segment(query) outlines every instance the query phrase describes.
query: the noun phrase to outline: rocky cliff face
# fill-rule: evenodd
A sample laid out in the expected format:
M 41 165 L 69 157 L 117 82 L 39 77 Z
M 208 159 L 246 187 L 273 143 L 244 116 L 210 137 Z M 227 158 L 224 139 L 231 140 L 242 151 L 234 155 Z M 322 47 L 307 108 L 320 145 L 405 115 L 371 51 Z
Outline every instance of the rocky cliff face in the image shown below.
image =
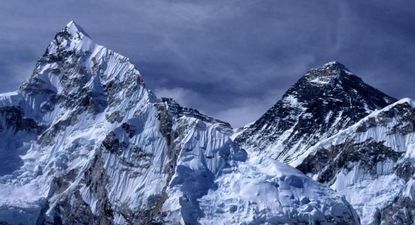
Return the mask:
M 38 61 L 31 77 L 18 91 L 0 95 L 0 158 L 8 162 L 7 166 L 0 166 L 0 223 L 9 224 L 214 224 L 222 223 L 239 224 L 293 223 L 300 224 L 358 224 L 359 220 L 355 212 L 342 196 L 312 180 L 296 170 L 271 159 L 263 164 L 256 164 L 240 146 L 231 140 L 232 130 L 229 124 L 204 115 L 195 110 L 182 107 L 170 99 L 159 99 L 146 88 L 142 77 L 128 59 L 102 46 L 95 44 L 82 28 L 71 21 L 53 40 L 42 57 Z

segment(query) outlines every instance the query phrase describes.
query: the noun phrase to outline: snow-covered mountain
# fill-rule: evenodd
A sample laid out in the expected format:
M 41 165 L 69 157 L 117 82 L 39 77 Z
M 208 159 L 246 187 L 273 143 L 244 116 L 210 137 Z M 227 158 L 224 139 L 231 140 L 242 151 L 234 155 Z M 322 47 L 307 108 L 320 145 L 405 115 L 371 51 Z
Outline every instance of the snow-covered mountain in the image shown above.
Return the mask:
M 251 153 L 265 157 L 271 157 L 289 163 L 293 162 L 310 147 L 319 141 L 332 135 L 352 125 L 375 110 L 380 109 L 396 101 L 397 100 L 364 83 L 360 78 L 353 74 L 343 65 L 337 62 L 330 62 L 319 68 L 310 70 L 289 89 L 275 105 L 256 121 L 239 131 L 234 140 Z
M 343 194 L 356 210 L 360 217 L 362 224 L 413 224 L 415 220 L 415 188 L 414 184 L 415 160 L 415 105 L 411 99 L 396 100 L 369 86 L 338 62 L 331 62 L 317 69 L 313 69 L 304 76 L 269 110 L 256 122 L 239 130 L 235 138 L 249 153 L 257 157 L 259 164 L 263 159 L 272 158 L 287 162 L 316 180 Z
M 63 30 L 56 35 L 44 54 L 38 61 L 31 77 L 18 91 L 0 95 L 0 158 L 3 163 L 0 167 L 0 224 L 44 225 L 49 224 L 282 224 L 359 224 L 359 218 L 345 198 L 294 169 L 271 159 L 264 160 L 261 164 L 230 138 L 233 131 L 229 124 L 204 115 L 195 110 L 182 107 L 171 99 L 158 99 L 145 85 L 141 75 L 127 58 L 97 44 L 74 22 L 70 22 Z

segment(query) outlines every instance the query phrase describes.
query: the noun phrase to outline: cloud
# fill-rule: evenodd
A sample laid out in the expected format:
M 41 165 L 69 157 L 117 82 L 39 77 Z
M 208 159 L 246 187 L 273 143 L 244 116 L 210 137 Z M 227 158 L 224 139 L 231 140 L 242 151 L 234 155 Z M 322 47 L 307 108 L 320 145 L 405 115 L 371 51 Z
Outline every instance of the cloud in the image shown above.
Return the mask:
M 415 69 L 412 62 L 415 55 L 414 29 L 412 23 L 415 19 L 414 10 L 415 2 L 409 0 L 381 1 L 368 0 L 334 1 L 327 0 L 313 1 L 303 0 L 295 1 L 248 1 L 232 0 L 228 1 L 150 0 L 102 0 L 99 5 L 93 0 L 77 1 L 73 0 L 63 1 L 46 0 L 42 1 L 20 1 L 4 0 L 0 6 L 0 79 L 0 92 L 16 88 L 20 82 L 30 75 L 27 67 L 34 64 L 56 32 L 70 20 L 74 19 L 98 42 L 130 58 L 137 66 L 149 87 L 159 92 L 178 97 L 180 103 L 196 108 L 210 115 L 232 121 L 234 126 L 249 122 L 257 117 L 302 75 L 310 68 L 319 66 L 327 61 L 338 60 L 369 83 L 391 95 L 399 97 L 415 97 L 412 85 L 415 81 Z M 231 114 L 240 112 L 237 120 Z M 251 104 L 259 106 L 252 109 Z
M 243 126 L 256 120 L 277 101 L 275 96 L 269 96 L 268 98 L 262 99 L 253 98 L 241 99 L 239 103 L 232 106 L 224 110 L 214 113 L 215 117 L 227 122 L 231 123 L 234 128 L 238 128 Z

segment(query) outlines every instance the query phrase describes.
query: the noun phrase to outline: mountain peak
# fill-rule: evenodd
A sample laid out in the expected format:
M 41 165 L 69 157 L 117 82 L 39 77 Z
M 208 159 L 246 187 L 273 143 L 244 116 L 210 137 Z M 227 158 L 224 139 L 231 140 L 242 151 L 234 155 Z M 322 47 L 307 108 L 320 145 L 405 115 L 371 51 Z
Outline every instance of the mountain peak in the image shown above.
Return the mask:
M 129 59 L 113 51 L 95 43 L 84 31 L 81 26 L 71 20 L 61 31 L 57 32 L 53 39 L 42 56 L 37 62 L 31 78 L 21 86 L 20 90 L 33 96 L 38 94 L 37 98 L 46 105 L 62 104 L 65 108 L 72 109 L 88 110 L 88 112 L 96 113 L 100 113 L 110 104 L 117 105 L 113 102 L 120 101 L 128 91 L 129 100 L 136 101 L 131 96 L 142 92 L 147 94 L 147 89 L 144 89 L 144 82 L 139 72 L 129 60 Z M 148 98 L 152 101 L 154 100 L 153 96 L 148 92 Z M 41 110 L 36 108 L 34 112 L 41 112 Z M 44 98 L 48 98 L 47 102 Z
M 314 85 L 321 86 L 333 83 L 333 81 L 340 80 L 337 78 L 351 77 L 349 78 L 353 77 L 355 81 L 356 80 L 362 81 L 361 80 L 358 76 L 353 75 L 347 67 L 340 63 L 336 61 L 332 61 L 324 64 L 318 68 L 314 68 L 310 70 L 305 74 L 304 78 L 306 79 L 307 83 L 310 83 Z
M 337 61 L 332 61 L 327 63 L 326 63 L 319 68 L 319 69 L 330 70 L 338 70 L 349 71 L 349 70 L 346 66 L 341 63 Z
M 70 53 L 77 52 L 79 53 L 84 52 L 84 53 L 91 52 L 95 49 L 96 45 L 90 37 L 84 30 L 82 27 L 72 20 L 59 32 L 55 34 L 54 38 L 46 50 L 41 60 L 41 61 L 52 62 L 61 60 L 68 57 Z
M 84 35 L 85 36 L 89 37 L 89 36 L 82 27 L 73 20 L 71 20 L 63 29 L 63 31 L 73 35 L 80 34 Z

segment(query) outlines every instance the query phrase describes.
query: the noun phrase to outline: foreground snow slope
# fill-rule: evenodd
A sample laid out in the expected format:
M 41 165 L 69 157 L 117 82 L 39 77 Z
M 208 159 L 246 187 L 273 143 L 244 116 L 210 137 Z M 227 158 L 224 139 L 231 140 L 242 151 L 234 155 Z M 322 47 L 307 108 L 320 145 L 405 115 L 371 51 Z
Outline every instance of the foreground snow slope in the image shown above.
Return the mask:
M 4 224 L 214 224 L 222 223 L 239 224 L 293 223 L 298 224 L 358 224 L 358 217 L 343 197 L 311 180 L 296 170 L 271 160 L 258 166 L 231 138 L 232 128 L 226 123 L 206 116 L 195 110 L 181 107 L 171 99 L 157 99 L 145 86 L 141 76 L 128 59 L 96 43 L 74 22 L 70 22 L 54 39 L 37 63 L 32 76 L 17 92 L 0 95 L 0 158 L 7 163 L 0 170 L 0 222 Z
M 201 224 L 297 224 L 360 224 L 358 217 L 355 213 L 349 213 L 355 211 L 348 204 L 343 196 L 330 190 L 306 176 L 299 171 L 287 165 L 271 159 L 264 160 L 261 164 L 256 163 L 256 160 L 252 159 L 245 162 L 240 163 L 235 167 L 224 170 L 222 175 L 217 178 L 217 189 L 208 191 L 210 192 L 199 201 L 204 210 L 205 216 L 201 220 Z

